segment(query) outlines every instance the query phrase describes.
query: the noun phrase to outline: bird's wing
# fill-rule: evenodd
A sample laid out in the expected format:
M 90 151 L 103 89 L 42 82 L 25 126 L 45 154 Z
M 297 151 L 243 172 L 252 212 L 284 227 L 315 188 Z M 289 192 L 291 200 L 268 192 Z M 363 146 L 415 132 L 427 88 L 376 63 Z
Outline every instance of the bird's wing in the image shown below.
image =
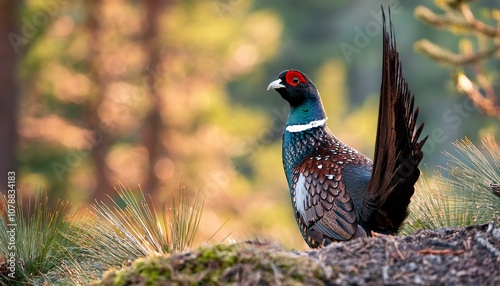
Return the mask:
M 389 14 L 390 32 L 387 31 L 384 12 L 382 8 L 383 23 L 383 66 L 379 112 L 379 116 L 372 177 L 365 195 L 360 221 L 368 222 L 372 230 L 384 233 L 395 233 L 407 215 L 407 207 L 414 192 L 414 184 L 418 179 L 420 172 L 418 166 L 423 156 L 421 149 L 427 138 L 420 141 L 418 139 L 423 128 L 423 124 L 415 128 L 418 115 L 418 107 L 414 110 L 414 98 L 411 94 L 404 78 L 396 46 L 394 31 L 390 17 L 390 9 Z
M 296 218 L 306 239 L 320 245 L 324 244 L 324 240 L 329 241 L 335 240 L 340 241 L 352 239 L 358 228 L 356 214 L 352 198 L 346 190 L 342 180 L 341 171 L 341 167 L 333 162 L 328 155 L 314 154 L 305 158 L 294 170 L 292 174 L 292 196 L 296 211 Z

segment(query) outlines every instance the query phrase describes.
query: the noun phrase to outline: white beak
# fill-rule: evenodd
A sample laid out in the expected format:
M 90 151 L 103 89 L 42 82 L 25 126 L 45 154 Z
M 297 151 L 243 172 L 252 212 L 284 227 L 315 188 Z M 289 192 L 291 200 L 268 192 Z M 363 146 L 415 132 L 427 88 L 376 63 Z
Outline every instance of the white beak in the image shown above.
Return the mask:
M 286 87 L 282 84 L 281 83 L 282 80 L 280 79 L 278 79 L 274 81 L 269 84 L 267 88 L 268 91 L 272 89 L 275 89 L 284 88 Z

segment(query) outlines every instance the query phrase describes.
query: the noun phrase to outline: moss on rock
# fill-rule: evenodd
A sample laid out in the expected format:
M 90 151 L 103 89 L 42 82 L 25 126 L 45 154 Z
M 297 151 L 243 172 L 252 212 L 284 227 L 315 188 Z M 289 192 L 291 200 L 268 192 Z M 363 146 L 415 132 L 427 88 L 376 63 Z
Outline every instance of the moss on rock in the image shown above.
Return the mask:
M 229 245 L 223 244 L 202 247 L 191 252 L 182 253 L 169 256 L 158 256 L 139 259 L 130 266 L 119 270 L 108 272 L 100 282 L 94 285 L 168 285 L 172 284 L 189 285 L 204 285 L 209 284 L 224 285 L 233 283 L 251 285 L 272 285 L 276 284 L 289 285 L 324 285 L 325 281 L 331 280 L 333 271 L 328 267 L 305 255 L 285 251 L 274 245 L 253 242 Z
M 302 252 L 286 251 L 275 245 L 255 241 L 230 245 L 224 244 L 202 247 L 193 251 L 169 256 L 161 256 L 139 259 L 129 266 L 119 270 L 108 272 L 102 280 L 94 285 L 280 285 L 450 285 L 500 285 L 500 219 L 488 224 L 448 229 L 422 230 L 406 237 L 396 236 L 381 236 L 351 240 L 346 242 L 333 243 L 327 247 Z

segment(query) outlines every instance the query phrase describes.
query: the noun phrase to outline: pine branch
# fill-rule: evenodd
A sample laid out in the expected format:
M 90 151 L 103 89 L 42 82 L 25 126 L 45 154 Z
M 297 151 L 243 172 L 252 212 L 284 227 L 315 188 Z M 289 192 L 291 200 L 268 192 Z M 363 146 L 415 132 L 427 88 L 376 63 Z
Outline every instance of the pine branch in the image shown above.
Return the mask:
M 415 42 L 415 49 L 425 54 L 431 58 L 439 62 L 456 66 L 471 64 L 482 60 L 488 58 L 493 55 L 500 50 L 500 43 L 495 44 L 495 46 L 491 48 L 486 50 L 482 50 L 475 53 L 469 54 L 457 54 L 451 51 L 445 49 L 425 39 Z
M 464 73 L 459 73 L 457 79 L 457 88 L 463 92 L 472 100 L 475 105 L 485 111 L 487 115 L 491 117 L 495 117 L 500 119 L 500 106 L 497 105 L 495 101 L 491 99 L 491 96 L 485 97 L 480 93 L 476 85 L 470 81 L 470 80 Z
M 500 30 L 499 30 L 494 27 L 489 26 L 480 21 L 475 18 L 469 6 L 464 4 L 460 5 L 460 11 L 461 11 L 464 18 L 474 30 L 480 33 L 489 37 L 494 38 L 498 37 L 500 34 Z
M 470 30 L 470 25 L 464 20 L 454 14 L 450 14 L 438 15 L 428 8 L 424 6 L 417 6 L 414 13 L 415 17 L 423 21 L 432 26 L 443 29 L 452 28 L 463 31 Z
M 466 32 L 470 34 L 480 33 L 485 36 L 492 38 L 498 37 L 499 33 L 495 28 L 487 25 L 475 18 L 470 8 L 465 5 L 460 5 L 461 12 L 461 16 L 459 16 L 455 13 L 447 13 L 439 15 L 428 8 L 424 6 L 419 6 L 416 8 L 414 13 L 415 17 L 423 21 L 432 26 L 443 29 L 450 29 L 464 33 Z
M 463 69 L 467 66 L 471 66 L 475 73 L 475 78 L 471 80 L 463 73 L 456 74 L 457 89 L 474 102 L 477 107 L 482 110 L 490 117 L 500 118 L 500 99 L 491 82 L 482 70 L 486 64 L 486 60 L 493 60 L 500 52 L 500 29 L 496 27 L 488 25 L 476 18 L 469 6 L 470 0 L 435 0 L 436 4 L 446 13 L 439 15 L 424 6 L 418 6 L 415 11 L 415 16 L 425 22 L 435 27 L 447 29 L 452 32 L 458 32 L 471 34 L 475 36 L 479 43 L 479 48 L 475 51 L 470 41 L 462 41 L 460 52 L 456 53 L 433 43 L 425 39 L 419 41 L 415 43 L 415 49 L 419 51 L 437 62 L 449 65 Z M 491 10 L 491 16 L 500 26 L 500 12 L 492 8 Z

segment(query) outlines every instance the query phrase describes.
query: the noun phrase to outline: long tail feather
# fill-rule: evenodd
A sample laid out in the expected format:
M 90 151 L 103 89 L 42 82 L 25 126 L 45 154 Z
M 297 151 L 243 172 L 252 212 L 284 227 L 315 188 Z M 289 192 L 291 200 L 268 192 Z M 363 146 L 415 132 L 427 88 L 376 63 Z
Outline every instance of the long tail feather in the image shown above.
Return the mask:
M 418 116 L 418 108 L 414 109 L 414 98 L 410 92 L 406 81 L 403 76 L 402 68 L 396 46 L 394 28 L 390 19 L 390 8 L 389 12 L 389 32 L 387 31 L 385 15 L 382 7 L 383 26 L 383 66 L 377 135 L 375 150 L 373 172 L 369 186 L 364 197 L 363 207 L 361 211 L 361 220 L 373 231 L 384 233 L 396 233 L 407 215 L 407 208 L 414 191 L 414 185 L 420 174 L 418 166 L 423 157 L 421 149 L 427 138 L 418 141 L 423 128 L 423 123 L 415 129 Z

